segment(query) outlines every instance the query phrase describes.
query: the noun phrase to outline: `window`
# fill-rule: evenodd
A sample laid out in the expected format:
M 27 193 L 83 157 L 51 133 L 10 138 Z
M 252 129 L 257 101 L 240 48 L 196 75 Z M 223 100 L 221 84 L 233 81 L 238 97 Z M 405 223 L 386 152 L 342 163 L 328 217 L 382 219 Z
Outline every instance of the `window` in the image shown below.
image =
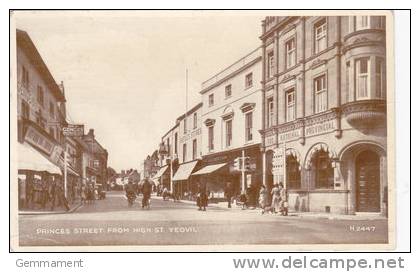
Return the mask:
M 369 58 L 362 58 L 357 60 L 356 61 L 356 98 L 357 100 L 362 99 L 368 99 L 370 95 L 369 96 L 370 90 L 370 62 Z
M 185 117 L 183 121 L 184 133 L 185 135 L 187 132 L 187 117 Z
M 253 137 L 252 132 L 253 120 L 253 113 L 251 112 L 249 112 L 245 114 L 245 135 L 246 141 L 252 141 Z
M 230 84 L 226 86 L 225 87 L 225 98 L 227 98 L 231 97 L 232 93 L 232 85 Z
M 193 128 L 196 129 L 197 127 L 197 113 L 194 113 L 193 118 Z
M 183 145 L 183 162 L 185 162 L 187 158 L 186 155 L 187 157 L 187 146 L 185 142 Z
M 44 94 L 43 89 L 42 87 L 38 85 L 37 88 L 37 101 L 43 108 L 44 104 Z
M 178 154 L 177 146 L 178 144 L 178 133 L 175 133 L 174 138 L 174 153 L 177 154 Z
M 29 88 L 29 73 L 27 69 L 23 66 L 22 67 L 22 77 L 21 75 L 22 84 L 25 88 Z
M 287 184 L 289 189 L 297 189 L 301 188 L 301 173 L 299 163 L 295 155 L 287 155 L 286 158 L 286 172 Z
M 245 80 L 245 88 L 249 88 L 252 87 L 253 83 L 253 75 L 254 74 L 250 73 L 246 75 Z
M 45 130 L 46 128 L 46 121 L 44 117 L 42 116 L 42 112 L 39 110 L 38 112 L 37 110 L 36 123 Z
M 49 129 L 49 133 L 52 137 L 56 136 L 54 134 L 54 130 L 51 126 Z
M 274 63 L 274 55 L 273 51 L 272 51 L 268 53 L 268 58 L 267 56 L 268 61 L 267 74 L 267 78 L 272 78 L 270 77 L 274 76 L 274 68 L 275 70 Z
M 208 145 L 209 151 L 215 150 L 214 149 L 214 127 L 212 126 L 211 125 L 208 129 Z
M 268 128 L 272 127 L 274 124 L 274 106 L 273 99 L 272 97 L 268 99 L 267 104 L 268 108 L 267 112 Z
M 167 139 L 167 149 L 168 155 L 169 157 L 171 153 L 170 152 L 170 141 L 168 137 Z
M 296 63 L 296 47 L 295 38 L 293 38 L 286 42 L 286 68 L 289 68 L 295 65 Z
M 378 58 L 377 56 L 375 66 L 376 76 L 375 74 L 376 82 L 376 98 L 385 98 L 386 90 L 386 82 L 385 77 L 386 79 L 384 65 L 384 61 L 382 58 Z
M 49 107 L 49 112 L 51 117 L 54 118 L 55 115 L 54 104 L 53 102 L 50 102 Z
M 315 24 L 315 53 L 318 53 L 327 48 L 327 25 L 325 17 L 324 19 L 319 22 Z
M 30 109 L 29 105 L 26 101 L 22 100 L 21 105 L 21 116 L 26 119 L 29 119 L 30 117 Z
M 209 106 L 210 107 L 214 105 L 214 94 L 210 94 L 208 98 L 208 102 Z
M 295 92 L 294 88 L 292 89 L 287 91 L 286 94 L 286 122 L 292 121 L 295 120 Z
M 316 77 L 314 80 L 314 84 L 315 104 L 315 113 L 323 112 L 323 111 L 327 110 L 328 106 L 327 99 L 327 92 L 326 75 L 321 75 L 323 76 Z
M 356 31 L 359 30 L 366 29 L 370 27 L 370 20 L 369 16 L 356 16 Z
M 232 143 L 232 120 L 228 120 L 225 122 L 226 128 L 226 147 L 230 147 Z
M 195 160 L 197 157 L 197 141 L 195 138 L 193 141 L 193 158 L 191 159 Z
M 321 149 L 314 154 L 311 161 L 314 168 L 315 176 L 315 187 L 318 189 L 329 189 L 334 188 L 334 170 L 331 165 L 331 160 L 330 160 L 328 152 L 322 149 Z

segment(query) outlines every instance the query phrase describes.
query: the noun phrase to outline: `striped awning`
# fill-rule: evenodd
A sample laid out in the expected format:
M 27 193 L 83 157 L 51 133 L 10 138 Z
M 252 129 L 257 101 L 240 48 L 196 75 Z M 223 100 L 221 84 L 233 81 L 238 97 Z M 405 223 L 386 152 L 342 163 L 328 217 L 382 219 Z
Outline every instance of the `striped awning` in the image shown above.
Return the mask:
M 218 170 L 224 166 L 228 164 L 226 163 L 221 163 L 223 164 L 218 164 L 205 166 L 205 167 L 192 174 L 193 175 L 198 175 L 209 174 Z
M 186 163 L 179 165 L 179 167 L 173 178 L 173 181 L 187 180 L 190 176 L 195 167 L 198 162 L 199 161 L 191 161 L 193 162 Z
M 166 171 L 168 169 L 168 165 L 161 167 L 154 177 L 151 179 L 157 179 L 161 177 Z
M 29 170 L 41 172 L 44 171 L 48 172 L 52 174 L 61 174 L 61 170 L 58 166 L 54 164 L 41 154 L 37 151 L 32 148 L 29 144 L 23 143 L 25 144 L 18 144 L 17 150 L 18 166 L 18 170 Z

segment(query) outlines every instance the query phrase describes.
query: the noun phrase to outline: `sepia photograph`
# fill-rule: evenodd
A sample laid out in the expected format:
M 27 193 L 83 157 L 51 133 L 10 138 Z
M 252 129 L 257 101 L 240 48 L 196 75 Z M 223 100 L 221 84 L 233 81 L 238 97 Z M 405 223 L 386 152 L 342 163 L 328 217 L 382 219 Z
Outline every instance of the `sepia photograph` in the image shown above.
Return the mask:
M 334 250 L 375 251 L 395 249 L 395 188 L 393 14 L 389 11 L 298 11 L 288 11 L 110 10 L 11 10 L 10 15 L 10 251 L 181 251 L 273 251 Z

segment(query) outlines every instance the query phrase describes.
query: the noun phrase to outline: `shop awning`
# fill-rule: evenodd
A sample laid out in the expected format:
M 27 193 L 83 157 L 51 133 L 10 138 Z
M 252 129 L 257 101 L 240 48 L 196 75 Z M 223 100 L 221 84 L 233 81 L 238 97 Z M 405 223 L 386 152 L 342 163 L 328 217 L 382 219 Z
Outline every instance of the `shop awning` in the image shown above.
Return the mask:
M 61 174 L 61 171 L 59 167 L 55 165 L 37 151 L 27 144 L 18 144 L 17 152 L 18 162 L 18 169 L 22 170 L 26 170 L 39 171 L 39 172 L 44 171 L 48 172 L 52 174 Z
M 228 164 L 226 163 L 221 163 L 223 164 L 218 164 L 205 166 L 205 167 L 192 174 L 193 175 L 199 175 L 208 174 L 213 172 L 221 168 L 226 165 Z
M 161 167 L 154 177 L 151 179 L 157 179 L 161 177 L 165 172 L 168 168 L 168 166 L 164 166 L 162 167 Z
M 178 169 L 173 178 L 173 181 L 187 180 L 191 174 L 198 161 L 192 161 L 194 162 L 184 163 L 186 164 L 181 164 Z
M 76 171 L 72 169 L 70 165 L 68 163 L 67 172 L 68 176 L 70 174 L 75 176 L 80 177 L 80 176 Z M 63 172 L 64 174 L 64 170 L 63 168 Z

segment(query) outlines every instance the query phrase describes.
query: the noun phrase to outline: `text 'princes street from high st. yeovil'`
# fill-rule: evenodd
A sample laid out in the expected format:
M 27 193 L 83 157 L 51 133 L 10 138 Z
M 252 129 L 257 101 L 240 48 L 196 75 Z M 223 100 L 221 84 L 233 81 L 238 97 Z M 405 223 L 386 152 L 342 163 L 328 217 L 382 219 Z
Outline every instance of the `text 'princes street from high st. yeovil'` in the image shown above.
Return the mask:
M 17 104 L 16 179 L 11 181 L 16 193 L 16 211 L 19 215 L 16 241 L 17 247 L 58 246 L 121 246 L 250 245 L 259 246 L 339 244 L 348 245 L 372 244 L 386 247 L 391 245 L 390 221 L 392 201 L 388 170 L 389 161 L 387 103 L 387 26 L 393 19 L 387 14 L 354 14 L 347 16 L 267 16 L 228 19 L 234 25 L 241 24 L 250 29 L 246 34 L 224 25 L 224 17 L 214 17 L 211 25 L 205 15 L 192 18 L 135 16 L 124 18 L 86 16 L 81 13 L 77 29 L 64 20 L 55 29 L 32 18 L 16 17 L 16 100 Z M 217 41 L 227 35 L 244 42 L 224 44 Z M 204 39 L 209 52 L 190 49 L 203 47 Z M 194 23 L 207 32 L 205 36 L 195 28 Z M 173 41 L 170 45 L 161 41 L 161 36 Z M 105 40 L 109 41 L 109 47 L 98 46 Z M 168 23 L 177 31 L 167 32 Z M 58 84 L 54 77 L 65 79 Z M 57 44 L 67 44 L 61 49 Z

